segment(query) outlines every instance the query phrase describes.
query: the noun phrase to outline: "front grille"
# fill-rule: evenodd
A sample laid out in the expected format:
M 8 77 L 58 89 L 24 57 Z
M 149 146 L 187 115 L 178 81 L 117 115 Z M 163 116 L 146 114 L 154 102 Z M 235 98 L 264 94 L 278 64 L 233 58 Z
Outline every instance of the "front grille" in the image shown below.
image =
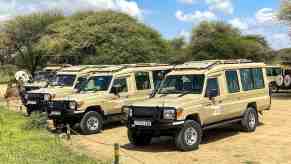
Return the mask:
M 48 104 L 48 108 L 51 110 L 69 110 L 69 101 L 50 101 Z
M 40 102 L 44 100 L 44 94 L 38 93 L 32 93 L 28 94 L 28 99 L 27 100 L 31 101 L 35 101 Z
M 144 118 L 157 119 L 161 119 L 162 114 L 162 110 L 160 108 L 154 107 L 133 107 L 133 117 L 136 118 Z
M 32 86 L 25 86 L 25 90 L 26 92 L 34 90 L 40 89 L 40 87 Z

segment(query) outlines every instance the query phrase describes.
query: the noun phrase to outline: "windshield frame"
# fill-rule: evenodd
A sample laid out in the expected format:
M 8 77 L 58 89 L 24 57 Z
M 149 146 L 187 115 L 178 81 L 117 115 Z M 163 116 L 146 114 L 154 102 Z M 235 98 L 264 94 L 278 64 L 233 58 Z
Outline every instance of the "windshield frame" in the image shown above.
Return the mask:
M 162 83 L 156 93 L 157 94 L 163 95 L 166 94 L 189 94 L 202 95 L 204 91 L 206 80 L 207 76 L 204 74 L 174 74 L 170 75 L 167 75 L 162 82 Z M 192 78 L 195 76 L 201 76 L 202 81 L 201 82 L 201 88 L 200 86 L 199 91 L 191 90 L 186 90 L 179 92 L 171 92 L 173 93 L 169 92 L 169 93 L 162 92 L 162 88 L 163 89 L 166 82 L 169 77 L 181 77 L 184 76 L 190 76 L 188 77 L 192 76 Z

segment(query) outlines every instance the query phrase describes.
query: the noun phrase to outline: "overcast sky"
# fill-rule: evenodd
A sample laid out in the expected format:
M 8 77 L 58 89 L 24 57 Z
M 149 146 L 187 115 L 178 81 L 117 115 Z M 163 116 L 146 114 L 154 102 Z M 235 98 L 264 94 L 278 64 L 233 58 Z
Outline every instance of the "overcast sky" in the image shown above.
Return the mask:
M 38 11 L 44 11 L 50 9 L 62 9 L 66 15 L 77 11 L 90 10 L 99 10 L 110 9 L 123 12 L 137 18 L 141 21 L 161 32 L 164 37 L 169 39 L 178 36 L 182 36 L 189 38 L 191 29 L 203 20 L 218 20 L 227 22 L 240 29 L 245 34 L 260 34 L 265 36 L 271 46 L 275 49 L 291 47 L 291 43 L 287 33 L 288 29 L 285 25 L 279 24 L 275 17 L 275 15 L 280 5 L 280 0 L 0 0 L 0 21 L 7 20 L 17 15 L 21 15 Z

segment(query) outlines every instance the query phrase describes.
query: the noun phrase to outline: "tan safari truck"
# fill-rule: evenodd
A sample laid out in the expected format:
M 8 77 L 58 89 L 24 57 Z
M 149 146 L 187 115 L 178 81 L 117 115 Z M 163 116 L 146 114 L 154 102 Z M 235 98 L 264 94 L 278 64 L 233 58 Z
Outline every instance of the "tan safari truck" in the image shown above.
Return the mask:
M 27 113 L 30 115 L 32 111 L 42 111 L 40 112 L 46 111 L 47 102 L 56 98 L 61 97 L 72 94 L 78 91 L 80 86 L 87 78 L 89 74 L 93 73 L 100 68 L 101 68 L 106 66 L 70 66 L 72 67 L 68 67 L 64 68 L 57 72 L 56 76 L 56 80 L 50 85 L 46 88 L 42 88 L 37 90 L 33 90 L 26 93 L 24 97 L 24 102 L 27 109 Z
M 52 65 L 52 64 L 47 66 L 40 71 L 37 71 L 31 81 L 28 82 L 24 84 L 24 87 L 26 92 L 29 91 L 48 87 L 48 85 L 55 81 L 56 76 L 57 72 L 57 71 L 61 70 L 61 69 L 66 67 L 70 67 L 72 65 L 64 64 L 62 65 L 58 64 Z
M 144 63 L 146 64 L 130 64 L 105 68 L 100 70 L 88 78 L 86 85 L 81 86 L 81 92 L 51 101 L 48 105 L 48 115 L 56 127 L 63 127 L 64 124 L 69 124 L 72 126 L 79 126 L 84 134 L 91 134 L 100 132 L 104 124 L 116 121 L 122 121 L 124 118 L 124 114 L 122 110 L 122 106 L 141 100 L 147 99 L 152 91 L 159 86 L 166 73 L 168 73 L 173 67 L 165 64 Z
M 138 145 L 145 145 L 150 144 L 152 137 L 167 136 L 174 136 L 176 147 L 181 150 L 186 151 L 197 149 L 201 141 L 203 130 L 209 129 L 232 123 L 240 123 L 242 128 L 248 132 L 254 132 L 258 123 L 258 115 L 270 107 L 270 97 L 265 68 L 265 64 L 261 63 L 252 63 L 244 60 L 222 61 L 207 61 L 191 62 L 176 66 L 173 71 L 167 74 L 159 89 L 152 98 L 137 102 L 122 108 L 128 115 L 128 137 L 131 144 Z
M 284 62 L 283 62 L 277 65 L 268 65 L 266 69 L 267 69 L 267 75 L 269 82 L 270 87 L 273 92 L 277 92 L 280 90 L 284 90 L 291 89 L 291 66 L 290 68 L 291 63 L 288 61 Z
M 278 91 L 280 86 L 284 83 L 282 79 L 281 81 L 281 77 L 283 74 L 284 73 L 283 68 L 281 65 L 267 65 L 266 68 L 267 78 L 271 91 L 276 92 Z

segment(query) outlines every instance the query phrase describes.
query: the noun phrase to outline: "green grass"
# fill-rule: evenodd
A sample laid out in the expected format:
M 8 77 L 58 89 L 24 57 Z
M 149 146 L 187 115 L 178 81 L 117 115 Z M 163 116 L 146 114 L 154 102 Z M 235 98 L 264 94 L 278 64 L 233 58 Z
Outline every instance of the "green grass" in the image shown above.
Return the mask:
M 27 122 L 29 118 L 24 117 L 22 114 L 9 111 L 2 107 L 0 107 L 0 161 L 6 164 L 40 164 L 38 163 L 45 164 L 90 164 L 103 163 L 90 158 L 83 154 L 75 152 L 70 151 L 59 138 L 44 129 L 29 129 L 23 128 Z

